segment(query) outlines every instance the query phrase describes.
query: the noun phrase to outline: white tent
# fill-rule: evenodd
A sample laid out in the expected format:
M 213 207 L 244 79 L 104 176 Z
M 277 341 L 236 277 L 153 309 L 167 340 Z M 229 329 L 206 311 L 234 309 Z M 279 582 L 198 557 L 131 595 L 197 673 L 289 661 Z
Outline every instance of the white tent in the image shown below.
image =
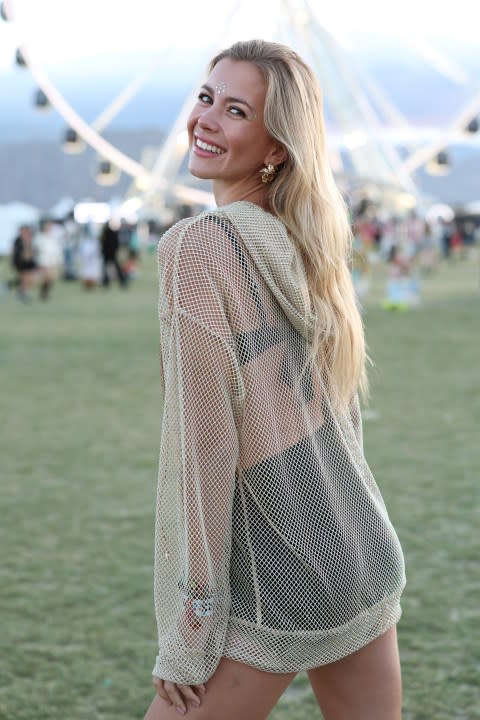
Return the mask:
M 0 205 L 0 255 L 6 255 L 10 254 L 13 242 L 18 232 L 19 227 L 23 224 L 36 224 L 40 216 L 40 210 L 24 203 L 13 202 L 5 205 Z
M 62 220 L 66 218 L 69 214 L 73 212 L 75 205 L 74 200 L 70 197 L 63 197 L 51 208 L 47 214 L 48 217 L 52 219 Z

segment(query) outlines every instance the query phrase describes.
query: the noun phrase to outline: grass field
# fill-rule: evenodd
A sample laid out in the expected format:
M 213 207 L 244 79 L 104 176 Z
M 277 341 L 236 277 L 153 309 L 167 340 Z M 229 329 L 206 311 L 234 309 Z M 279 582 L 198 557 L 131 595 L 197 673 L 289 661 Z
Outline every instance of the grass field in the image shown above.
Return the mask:
M 0 669 L 0 719 L 10 720 L 140 720 L 151 699 L 150 673 L 156 650 L 152 595 L 153 519 L 161 404 L 158 376 L 155 270 L 152 256 L 145 256 L 142 277 L 125 292 L 116 287 L 87 294 L 76 284 L 58 283 L 49 302 L 23 306 L 11 295 L 0 295 L 1 468 Z M 365 315 L 368 342 L 375 367 L 371 373 L 372 397 L 364 422 L 366 452 L 405 550 L 408 580 L 399 632 L 404 678 L 405 720 L 472 720 L 480 718 L 480 539 L 479 524 L 480 410 L 479 355 L 480 301 L 477 259 L 444 266 L 425 280 L 423 306 L 407 313 L 386 312 L 379 307 L 382 279 L 377 276 Z M 320 717 L 303 675 L 299 677 L 272 714 L 272 720 L 314 720 Z

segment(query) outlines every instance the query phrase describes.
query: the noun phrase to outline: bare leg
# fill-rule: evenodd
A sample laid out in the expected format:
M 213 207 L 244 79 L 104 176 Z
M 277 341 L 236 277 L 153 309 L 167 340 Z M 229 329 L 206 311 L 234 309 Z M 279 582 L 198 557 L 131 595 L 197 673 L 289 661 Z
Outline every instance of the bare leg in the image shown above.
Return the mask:
M 194 720 L 252 720 L 265 720 L 279 698 L 294 678 L 296 673 L 281 674 L 265 672 L 244 664 L 223 657 L 216 671 L 206 684 L 207 689 L 200 708 L 189 707 L 184 718 Z M 157 695 L 146 714 L 144 720 L 177 720 L 180 716 L 174 707 L 169 705 Z
M 33 285 L 34 277 L 34 271 L 23 271 L 20 275 L 20 286 L 21 290 L 24 294 L 28 294 L 31 290 Z
M 325 720 L 400 720 L 402 699 L 400 665 L 395 627 L 360 650 L 336 662 L 315 669 L 308 672 L 311 685 Z
M 52 287 L 57 278 L 57 271 L 55 267 L 43 267 L 42 270 L 42 279 L 40 289 L 40 299 L 47 300 L 49 296 Z

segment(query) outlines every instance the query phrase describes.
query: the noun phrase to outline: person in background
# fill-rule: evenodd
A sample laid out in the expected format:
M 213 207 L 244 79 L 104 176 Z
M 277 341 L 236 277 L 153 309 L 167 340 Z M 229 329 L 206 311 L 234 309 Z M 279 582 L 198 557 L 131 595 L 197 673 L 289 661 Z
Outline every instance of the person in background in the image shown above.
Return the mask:
M 14 241 L 11 262 L 17 274 L 17 298 L 23 302 L 31 302 L 32 298 L 31 292 L 35 280 L 37 265 L 34 254 L 33 237 L 33 233 L 32 228 L 28 225 L 22 225 L 19 229 L 19 233 Z
M 91 290 L 98 286 L 102 277 L 102 260 L 98 240 L 92 226 L 87 223 L 82 229 L 78 245 L 78 254 L 79 278 L 85 290 Z
M 391 246 L 388 259 L 388 274 L 386 286 L 386 296 L 382 303 L 383 307 L 388 310 L 406 310 L 416 304 L 415 285 L 412 276 L 412 267 L 413 261 L 404 255 L 401 248 L 395 244 Z
M 452 245 L 452 238 L 454 234 L 455 230 L 455 226 L 453 221 L 445 219 L 441 217 L 439 219 L 441 228 L 440 233 L 440 237 L 443 257 L 446 259 L 449 259 L 451 255 Z
M 254 40 L 237 43 L 213 58 L 189 118 L 189 170 L 195 177 L 212 181 L 217 208 L 177 222 L 159 241 L 159 278 L 160 356 L 164 395 L 156 516 L 154 592 L 158 634 L 158 653 L 152 675 L 157 692 L 144 720 L 171 720 L 183 714 L 195 720 L 264 720 L 298 671 L 306 671 L 325 720 L 399 720 L 401 716 L 401 677 L 396 631 L 405 576 L 401 546 L 364 455 L 358 391 L 366 392 L 366 355 L 363 329 L 349 270 L 352 236 L 346 208 L 328 163 L 321 94 L 316 75 L 292 49 L 276 43 Z
M 129 279 L 135 279 L 137 276 L 140 257 L 140 237 L 137 224 L 130 224 L 130 234 L 128 240 L 128 256 L 125 265 L 125 271 Z
M 450 253 L 453 258 L 458 259 L 465 257 L 463 232 L 461 226 L 458 222 L 454 224 L 453 232 L 450 239 Z
M 104 287 L 109 287 L 111 281 L 110 277 L 110 273 L 113 268 L 117 276 L 119 284 L 122 288 L 126 287 L 128 281 L 125 273 L 118 259 L 119 244 L 119 235 L 120 225 L 116 220 L 112 219 L 105 223 L 102 229 L 100 237 L 100 243 L 103 262 L 102 283 Z
M 471 249 L 475 244 L 475 226 L 474 222 L 470 221 L 466 221 L 463 226 L 463 245 L 465 252 L 467 256 L 471 253 Z
M 435 229 L 432 223 L 426 221 L 424 231 L 422 243 L 419 258 L 419 264 L 420 268 L 423 273 L 429 273 L 433 271 L 438 261 L 438 239 L 435 233 Z
M 35 234 L 34 239 L 35 258 L 39 269 L 40 293 L 40 299 L 46 301 L 49 297 L 51 289 L 58 277 L 63 261 L 63 249 L 60 235 L 56 230 L 53 223 L 49 220 L 41 220 L 39 231 Z
M 73 212 L 65 218 L 61 224 L 62 230 L 62 237 L 64 257 L 64 268 L 63 279 L 67 281 L 75 281 L 77 278 L 76 265 L 79 236 L 79 229 L 74 219 Z
M 370 283 L 369 243 L 367 244 L 355 225 L 353 229 L 352 262 L 352 279 L 357 298 L 357 302 L 360 312 L 362 312 L 362 303 L 368 294 Z

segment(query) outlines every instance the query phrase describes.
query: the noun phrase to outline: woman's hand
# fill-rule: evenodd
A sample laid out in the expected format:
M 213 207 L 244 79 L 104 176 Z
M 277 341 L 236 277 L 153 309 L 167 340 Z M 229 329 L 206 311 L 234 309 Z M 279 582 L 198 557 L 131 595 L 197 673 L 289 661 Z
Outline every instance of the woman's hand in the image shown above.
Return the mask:
M 188 707 L 187 703 L 190 702 L 192 706 L 196 708 L 200 707 L 202 698 L 206 691 L 205 684 L 195 685 L 184 685 L 163 680 L 154 676 L 152 680 L 158 694 L 164 700 L 171 705 L 174 705 L 178 712 L 183 715 L 187 712 Z

